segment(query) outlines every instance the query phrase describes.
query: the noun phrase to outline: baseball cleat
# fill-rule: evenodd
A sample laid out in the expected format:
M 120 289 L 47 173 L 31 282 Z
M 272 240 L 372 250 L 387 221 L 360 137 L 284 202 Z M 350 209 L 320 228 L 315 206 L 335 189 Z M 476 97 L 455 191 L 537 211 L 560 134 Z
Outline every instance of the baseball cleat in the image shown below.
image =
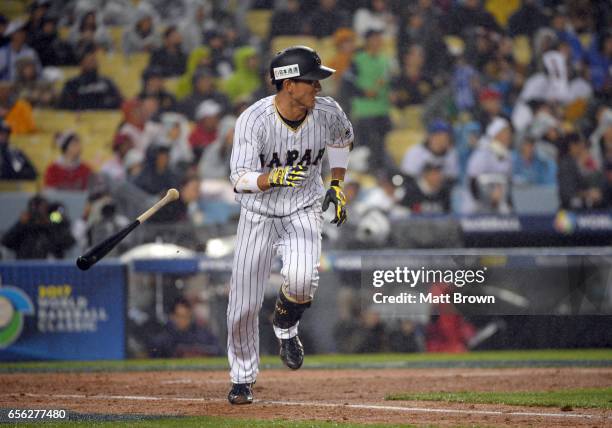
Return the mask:
M 304 358 L 304 349 L 302 343 L 297 335 L 292 338 L 288 339 L 280 339 L 280 357 L 284 364 L 289 368 L 293 370 L 297 370 L 302 366 Z
M 228 399 L 231 404 L 251 404 L 253 401 L 252 384 L 245 383 L 243 384 L 232 384 L 232 388 L 228 395 Z

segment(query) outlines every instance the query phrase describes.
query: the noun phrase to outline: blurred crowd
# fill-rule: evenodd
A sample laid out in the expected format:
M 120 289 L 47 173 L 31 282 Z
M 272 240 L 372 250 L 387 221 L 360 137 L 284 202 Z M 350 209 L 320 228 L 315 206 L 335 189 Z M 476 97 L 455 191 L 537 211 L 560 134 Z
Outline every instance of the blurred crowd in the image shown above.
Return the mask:
M 557 188 L 561 209 L 594 210 L 612 208 L 612 7 L 609 2 L 582 0 L 454 0 L 253 0 L 230 3 L 210 0 L 86 0 L 34 0 L 23 18 L 0 17 L 0 120 L 1 180 L 31 180 L 40 177 L 44 189 L 88 191 L 85 213 L 70 226 L 75 241 L 89 246 L 97 232 L 120 228 L 131 214 L 172 187 L 181 189 L 181 199 L 152 219 L 160 224 L 202 224 L 201 202 L 212 201 L 231 203 L 233 196 L 228 174 L 235 119 L 251 102 L 275 92 L 269 81 L 267 66 L 277 37 L 313 37 L 334 47 L 322 61 L 338 70 L 322 93 L 336 98 L 352 120 L 357 137 L 346 188 L 358 219 L 400 211 L 409 214 L 485 213 L 513 214 L 513 188 L 539 186 Z M 43 171 L 37 171 L 23 151 L 11 145 L 11 137 L 37 131 L 32 109 L 93 110 L 118 110 L 123 118 L 108 145 L 113 157 L 95 166 L 82 159 L 89 136 L 65 128 L 53 138 L 59 156 Z M 113 76 L 99 73 L 99 56 L 111 53 L 127 56 L 145 53 L 149 56 L 137 97 L 124 97 Z M 423 139 L 405 147 L 399 162 L 389 153 L 386 138 L 398 125 L 391 116 L 418 106 Z M 41 227 L 35 213 L 50 210 L 36 198 L 2 240 L 21 257 L 35 248 L 16 237 L 29 226 Z M 269 32 L 265 38 L 250 32 L 245 19 L 252 10 L 269 10 Z M 36 257 L 61 255 L 63 247 L 50 242 Z M 57 85 L 65 67 L 78 67 L 79 73 Z M 120 47 L 113 42 L 109 28 L 122 28 Z M 44 215 L 45 226 L 57 224 Z

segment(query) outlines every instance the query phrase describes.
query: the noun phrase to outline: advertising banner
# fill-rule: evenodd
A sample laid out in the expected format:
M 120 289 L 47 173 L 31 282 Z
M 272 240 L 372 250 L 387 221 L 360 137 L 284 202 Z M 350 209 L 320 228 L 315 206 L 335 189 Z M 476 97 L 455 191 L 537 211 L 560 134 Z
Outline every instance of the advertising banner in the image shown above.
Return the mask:
M 37 360 L 78 360 L 121 359 L 125 358 L 125 323 L 126 287 L 125 266 L 119 263 L 102 263 L 85 272 L 79 271 L 73 262 L 30 261 L 26 262 L 0 262 L 0 361 Z

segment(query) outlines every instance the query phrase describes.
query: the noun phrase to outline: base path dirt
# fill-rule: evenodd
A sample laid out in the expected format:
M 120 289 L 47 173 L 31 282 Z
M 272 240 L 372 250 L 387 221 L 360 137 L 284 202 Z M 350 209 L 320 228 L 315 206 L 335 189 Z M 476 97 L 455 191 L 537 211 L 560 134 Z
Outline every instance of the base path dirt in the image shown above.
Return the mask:
M 412 401 L 385 401 L 384 397 L 389 393 L 440 391 L 541 391 L 572 388 L 608 387 L 612 384 L 612 368 L 464 369 L 448 369 L 377 369 L 355 370 L 262 370 L 254 390 L 256 402 L 248 406 L 232 406 L 225 400 L 229 387 L 228 373 L 219 371 L 166 371 L 144 372 L 78 373 L 21 373 L 0 375 L 0 408 L 39 409 L 65 409 L 80 413 L 184 416 L 213 415 L 241 418 L 305 420 L 370 423 L 401 423 L 429 426 L 483 426 L 612 427 L 612 410 L 574 408 L 569 411 L 551 407 L 531 407 Z

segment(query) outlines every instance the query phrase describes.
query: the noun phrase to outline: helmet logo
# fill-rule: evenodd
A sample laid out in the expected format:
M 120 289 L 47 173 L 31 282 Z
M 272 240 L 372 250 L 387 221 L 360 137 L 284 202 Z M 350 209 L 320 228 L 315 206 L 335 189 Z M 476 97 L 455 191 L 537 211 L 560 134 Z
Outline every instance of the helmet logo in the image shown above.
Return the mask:
M 285 79 L 293 77 L 299 77 L 300 73 L 299 64 L 286 65 L 288 66 L 277 67 L 273 68 L 274 79 L 277 80 Z

